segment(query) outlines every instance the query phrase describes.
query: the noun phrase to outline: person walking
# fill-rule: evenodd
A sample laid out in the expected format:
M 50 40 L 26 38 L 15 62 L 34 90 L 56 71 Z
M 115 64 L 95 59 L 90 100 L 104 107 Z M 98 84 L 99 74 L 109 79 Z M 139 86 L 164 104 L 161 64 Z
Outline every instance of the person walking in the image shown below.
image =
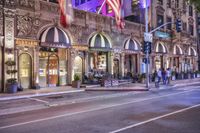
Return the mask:
M 164 68 L 162 71 L 162 75 L 163 85 L 167 84 L 166 83 L 166 72 Z
M 160 68 L 157 73 L 158 79 L 158 85 L 160 83 L 162 75 L 162 72 Z
M 167 80 L 167 84 L 170 84 L 171 75 L 171 71 L 169 67 L 166 72 Z

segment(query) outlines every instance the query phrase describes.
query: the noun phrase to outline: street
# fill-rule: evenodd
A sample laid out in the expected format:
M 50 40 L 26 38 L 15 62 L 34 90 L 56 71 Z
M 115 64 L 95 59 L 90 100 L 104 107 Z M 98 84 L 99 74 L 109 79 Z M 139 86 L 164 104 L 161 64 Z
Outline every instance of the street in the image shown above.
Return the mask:
M 39 97 L 34 99 L 30 104 L 44 104 L 46 107 L 29 111 L 9 114 L 0 116 L 0 133 L 5 133 L 56 133 L 116 133 L 120 132 L 125 133 L 161 133 L 199 133 L 200 131 L 200 109 L 200 91 L 198 86 L 191 86 L 189 87 L 184 87 L 176 89 L 158 90 L 151 90 L 147 92 L 86 92 L 76 93 L 77 97 L 71 94 L 60 95 L 54 97 L 56 102 L 61 104 L 55 104 L 52 98 L 46 97 Z M 20 102 L 22 107 L 24 100 L 24 106 L 27 106 L 27 99 L 21 99 Z M 68 100 L 71 102 L 63 102 L 63 100 Z M 50 105 L 45 105 L 44 101 Z M 68 97 L 71 95 L 71 98 Z

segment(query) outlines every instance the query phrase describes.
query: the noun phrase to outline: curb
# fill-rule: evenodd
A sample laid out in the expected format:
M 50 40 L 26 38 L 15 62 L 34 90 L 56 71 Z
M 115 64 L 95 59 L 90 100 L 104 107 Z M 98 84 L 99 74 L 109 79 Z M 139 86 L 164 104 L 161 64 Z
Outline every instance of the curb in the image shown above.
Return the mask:
M 86 91 L 83 89 L 81 90 L 73 90 L 69 91 L 55 92 L 46 93 L 34 94 L 24 95 L 18 96 L 14 96 L 4 97 L 0 98 L 0 101 L 12 100 L 21 99 L 35 97 L 46 96 L 53 95 L 62 94 L 73 93 Z

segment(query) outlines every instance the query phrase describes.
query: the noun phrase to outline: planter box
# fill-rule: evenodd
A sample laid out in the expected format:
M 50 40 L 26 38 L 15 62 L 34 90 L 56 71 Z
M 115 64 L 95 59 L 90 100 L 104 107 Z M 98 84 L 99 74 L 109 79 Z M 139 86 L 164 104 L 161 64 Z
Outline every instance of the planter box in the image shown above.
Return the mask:
M 81 81 L 72 81 L 72 87 L 75 88 L 79 89 L 81 85 Z
M 119 85 L 119 81 L 117 80 L 112 80 L 111 84 L 112 82 L 112 86 L 118 86 Z
M 101 86 L 106 87 L 111 87 L 112 85 L 112 80 L 102 80 Z
M 18 84 L 7 84 L 6 86 L 8 94 L 9 93 L 16 93 L 17 91 Z

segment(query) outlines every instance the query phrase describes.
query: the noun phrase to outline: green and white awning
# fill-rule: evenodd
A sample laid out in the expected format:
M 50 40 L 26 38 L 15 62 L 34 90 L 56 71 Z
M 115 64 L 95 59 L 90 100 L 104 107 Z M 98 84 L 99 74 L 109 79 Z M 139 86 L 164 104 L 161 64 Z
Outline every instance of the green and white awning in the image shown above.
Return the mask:
M 126 50 L 139 51 L 141 50 L 140 43 L 134 39 L 130 38 L 131 39 L 126 40 L 124 44 L 124 49 Z
M 188 55 L 191 56 L 197 56 L 197 53 L 195 49 L 193 48 L 195 47 L 189 47 L 188 50 Z
M 94 35 L 89 39 L 89 48 L 93 50 L 111 50 L 112 49 L 112 45 L 111 44 L 107 38 L 107 37 L 100 33 L 98 33 Z
M 181 47 L 179 45 L 175 45 L 174 48 L 173 54 L 176 55 L 183 55 L 183 51 Z
M 164 43 L 160 42 L 159 41 L 156 45 L 156 53 L 167 53 L 167 49 Z

